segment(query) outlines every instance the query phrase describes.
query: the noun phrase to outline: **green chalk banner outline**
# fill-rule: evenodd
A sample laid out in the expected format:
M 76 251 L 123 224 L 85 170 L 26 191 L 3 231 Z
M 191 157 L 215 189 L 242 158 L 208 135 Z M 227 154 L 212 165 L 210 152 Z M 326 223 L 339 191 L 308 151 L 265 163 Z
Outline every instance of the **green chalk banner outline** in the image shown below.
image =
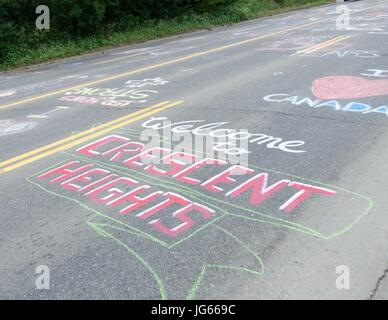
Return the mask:
M 292 230 L 324 240 L 329 240 L 339 236 L 348 231 L 370 212 L 373 207 L 373 201 L 369 197 L 335 186 L 266 168 L 250 165 L 250 167 L 296 178 L 304 181 L 311 182 L 336 189 L 360 198 L 366 201 L 368 205 L 366 209 L 348 225 L 330 235 L 324 235 L 318 231 L 300 224 L 279 218 L 215 198 L 176 183 L 152 176 L 130 169 L 123 170 L 122 167 L 68 152 L 61 152 L 63 154 L 92 163 L 106 169 L 123 174 L 128 174 L 141 181 L 154 185 L 161 186 L 188 196 L 202 202 L 206 200 L 206 204 L 222 214 L 199 228 L 189 235 L 173 244 L 169 244 L 145 232 L 90 207 L 78 200 L 47 189 L 33 180 L 38 175 L 69 160 L 64 160 L 26 178 L 28 182 L 38 187 L 45 192 L 76 203 L 87 210 L 96 214 L 86 222 L 97 234 L 113 241 L 121 246 L 147 269 L 158 288 L 161 299 L 169 299 L 164 283 L 152 265 L 135 250 L 113 235 L 111 229 L 124 232 L 130 235 L 152 241 L 170 250 L 200 233 L 204 228 L 211 227 L 220 231 L 239 245 L 242 250 L 253 257 L 257 265 L 257 270 L 243 267 L 236 265 L 204 264 L 197 278 L 192 285 L 185 299 L 194 299 L 207 274 L 211 270 L 231 270 L 248 273 L 258 277 L 264 274 L 264 265 L 260 257 L 236 235 L 214 223 L 226 216 L 230 216 L 255 222 L 267 224 Z M 230 212 L 220 207 L 219 205 L 226 205 L 255 215 L 255 217 L 242 215 Z M 116 131 L 124 133 L 129 137 L 138 138 L 141 131 L 121 128 Z M 97 223 L 92 220 L 97 217 L 103 217 L 112 223 Z M 262 206 L 260 210 L 265 211 Z M 164 141 L 167 145 L 172 145 Z

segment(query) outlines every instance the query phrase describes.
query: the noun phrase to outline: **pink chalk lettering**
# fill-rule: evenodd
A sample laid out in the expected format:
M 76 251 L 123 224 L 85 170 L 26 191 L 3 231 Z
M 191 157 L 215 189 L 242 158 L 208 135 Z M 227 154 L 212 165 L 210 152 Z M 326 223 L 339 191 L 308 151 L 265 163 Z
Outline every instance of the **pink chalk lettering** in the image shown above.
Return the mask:
M 105 184 L 85 194 L 85 196 L 89 198 L 91 200 L 99 204 L 105 204 L 112 201 L 114 199 L 118 196 L 121 196 L 124 192 L 121 190 L 117 188 L 112 188 L 118 185 L 123 184 L 129 186 L 135 186 L 139 183 L 137 181 L 129 178 L 123 177 L 121 177 Z M 102 197 L 99 195 L 105 191 L 107 191 L 108 194 Z
M 167 198 L 166 200 L 142 212 L 136 215 L 136 217 L 137 217 L 144 220 L 153 215 L 154 215 L 163 209 L 168 207 L 174 204 L 178 204 L 184 206 L 188 206 L 191 202 L 185 198 L 174 193 L 172 193 L 168 192 L 163 195 Z
M 136 210 L 157 199 L 164 192 L 160 191 L 157 191 L 153 193 L 143 197 L 139 197 L 138 195 L 145 192 L 151 186 L 145 185 L 133 190 L 111 201 L 106 205 L 111 208 L 112 208 L 121 204 L 128 201 L 133 203 L 119 211 L 123 215 Z
M 139 142 L 129 142 L 125 144 L 124 144 L 113 149 L 107 151 L 101 154 L 105 157 L 109 157 L 112 156 L 109 161 L 117 161 L 121 159 L 124 155 L 136 153 L 140 152 L 144 147 L 144 144 L 143 144 Z
M 98 148 L 102 146 L 104 146 L 112 142 L 127 142 L 131 139 L 116 135 L 109 135 L 80 148 L 76 150 L 77 152 L 87 156 L 94 156 L 102 154 L 101 153 L 95 150 Z
M 173 228 L 169 228 L 162 224 L 159 218 L 149 222 L 154 228 L 160 232 L 165 234 L 171 237 L 175 237 L 179 234 L 190 229 L 195 225 L 195 221 L 188 216 L 187 215 L 193 211 L 197 211 L 201 213 L 202 219 L 210 219 L 214 215 L 215 211 L 205 206 L 200 205 L 196 203 L 192 203 L 178 210 L 173 213 L 173 216 L 182 222 L 181 224 Z
M 171 176 L 181 171 L 186 167 L 187 163 L 179 160 L 187 160 L 188 163 L 191 163 L 198 157 L 194 155 L 189 153 L 181 152 L 175 152 L 162 158 L 161 160 L 163 164 L 167 164 L 171 165 L 171 169 L 169 170 L 163 170 L 158 168 L 153 164 L 148 165 L 145 169 L 145 171 L 151 174 L 161 176 Z
M 198 162 L 179 172 L 173 176 L 178 181 L 193 185 L 197 185 L 201 182 L 200 180 L 188 177 L 186 176 L 189 174 L 205 166 L 210 164 L 212 165 L 216 164 L 217 165 L 226 165 L 227 163 L 226 161 L 208 158 L 207 158 Z
M 70 170 L 69 168 L 71 168 L 80 163 L 79 161 L 73 161 L 71 162 L 51 170 L 39 176 L 38 175 L 38 179 L 42 180 L 50 177 L 59 175 L 59 177 L 57 177 L 49 181 L 50 184 L 53 184 L 58 183 L 71 178 L 88 169 L 94 166 L 91 164 L 84 165 L 74 170 Z
M 110 171 L 102 169 L 92 169 L 88 171 L 70 179 L 66 181 L 61 183 L 61 186 L 66 189 L 71 190 L 78 190 L 83 187 L 73 183 L 78 182 L 89 182 L 93 179 L 89 176 L 92 175 L 105 175 L 110 173 Z
M 112 178 L 116 178 L 119 176 L 116 174 L 111 174 L 107 176 L 90 184 L 86 185 L 78 190 L 79 193 L 83 193 L 90 190 L 94 189 L 98 186 L 112 179 Z
M 155 147 L 150 149 L 149 149 L 140 153 L 139 154 L 128 159 L 123 162 L 123 164 L 129 167 L 136 168 L 140 168 L 142 167 L 153 160 L 157 159 L 157 155 L 161 153 L 170 153 L 171 151 L 172 150 L 165 148 Z M 141 162 L 137 161 L 139 160 L 143 161 Z
M 281 180 L 270 186 L 267 186 L 268 178 L 268 173 L 261 173 L 251 178 L 236 188 L 226 193 L 226 196 L 231 196 L 232 199 L 238 196 L 249 189 L 252 189 L 249 200 L 252 205 L 258 205 L 272 195 L 272 194 L 277 192 L 287 186 L 290 181 L 288 180 Z
M 236 182 L 236 180 L 232 178 L 231 177 L 231 176 L 236 175 L 240 175 L 252 173 L 254 172 L 254 170 L 241 166 L 236 165 L 226 169 L 226 170 L 202 183 L 201 186 L 210 191 L 216 193 L 224 191 L 225 190 L 218 186 L 219 183 L 229 184 L 230 183 Z
M 279 209 L 279 210 L 283 210 L 287 213 L 290 213 L 292 211 L 305 200 L 315 193 L 319 193 L 325 195 L 335 195 L 336 193 L 335 191 L 324 188 L 314 186 L 306 184 L 304 184 L 296 182 L 291 182 L 287 185 L 301 190 L 298 192 L 282 205 Z

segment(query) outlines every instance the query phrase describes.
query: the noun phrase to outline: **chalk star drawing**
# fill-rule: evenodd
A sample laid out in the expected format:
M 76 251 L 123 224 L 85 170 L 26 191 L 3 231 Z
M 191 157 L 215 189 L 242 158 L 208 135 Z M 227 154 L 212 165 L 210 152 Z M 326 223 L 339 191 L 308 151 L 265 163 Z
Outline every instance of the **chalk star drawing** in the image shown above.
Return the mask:
M 129 80 L 126 82 L 125 83 L 126 87 L 131 88 L 140 88 L 148 85 L 157 86 L 163 85 L 168 83 L 170 82 L 159 77 L 156 77 L 158 78 L 139 80 Z
M 162 240 L 131 225 L 90 207 L 86 204 L 74 198 L 50 190 L 33 180 L 40 172 L 30 176 L 26 180 L 41 189 L 49 193 L 76 203 L 85 209 L 95 213 L 86 223 L 99 235 L 117 244 L 131 256 L 149 273 L 159 293 L 159 299 L 195 299 L 198 295 L 199 290 L 204 289 L 210 284 L 205 280 L 216 273 L 228 281 L 226 272 L 236 272 L 248 274 L 254 277 L 261 277 L 264 273 L 264 265 L 259 255 L 255 251 L 258 245 L 252 245 L 242 240 L 243 236 L 238 234 L 238 230 L 245 222 L 245 228 L 254 228 L 253 236 L 259 240 L 264 239 L 268 227 L 284 228 L 323 240 L 328 240 L 339 236 L 347 232 L 363 217 L 369 213 L 373 206 L 373 202 L 370 198 L 336 187 L 359 197 L 368 203 L 367 207 L 351 224 L 332 234 L 325 235 L 316 230 L 293 222 L 250 210 L 251 215 L 244 215 L 239 212 L 248 210 L 235 204 L 229 204 L 195 190 L 165 180 L 161 178 L 147 176 L 135 170 L 130 169 L 125 173 L 150 185 L 161 186 L 169 190 L 175 191 L 196 201 L 201 201 L 219 213 L 218 217 L 189 235 L 170 245 Z M 61 152 L 63 154 L 94 163 L 103 168 L 122 173 L 116 166 L 110 165 L 68 152 Z M 124 129 L 129 135 L 138 138 L 141 132 L 136 130 Z M 234 212 L 229 209 L 228 204 L 239 211 Z M 51 169 L 46 167 L 44 171 Z

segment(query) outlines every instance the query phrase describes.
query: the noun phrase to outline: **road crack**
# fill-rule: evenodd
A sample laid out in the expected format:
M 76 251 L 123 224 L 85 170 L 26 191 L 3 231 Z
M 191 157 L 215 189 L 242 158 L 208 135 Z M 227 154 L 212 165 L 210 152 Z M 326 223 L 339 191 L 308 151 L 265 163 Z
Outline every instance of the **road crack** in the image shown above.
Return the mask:
M 378 279 L 376 284 L 374 288 L 371 292 L 369 297 L 368 300 L 373 300 L 376 294 L 379 289 L 379 287 L 382 281 L 385 279 L 388 272 L 388 268 L 386 268 L 383 273 Z

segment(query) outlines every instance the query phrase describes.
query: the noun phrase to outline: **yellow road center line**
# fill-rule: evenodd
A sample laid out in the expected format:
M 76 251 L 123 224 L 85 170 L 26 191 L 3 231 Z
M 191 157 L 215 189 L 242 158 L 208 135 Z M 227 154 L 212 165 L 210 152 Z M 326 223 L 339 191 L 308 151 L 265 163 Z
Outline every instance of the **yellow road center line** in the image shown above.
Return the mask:
M 170 103 L 170 101 L 164 101 L 164 102 L 154 105 L 144 109 L 142 109 L 119 118 L 98 126 L 92 128 L 73 135 L 55 142 L 39 148 L 33 150 L 12 158 L 4 161 L 0 163 L 0 167 L 2 167 L 31 156 L 57 146 L 61 144 L 66 143 L 70 141 L 74 141 L 74 140 L 97 131 L 133 117 L 140 114 L 144 113 L 162 106 L 166 104 Z
M 337 37 L 336 37 L 327 41 L 319 43 L 311 47 L 306 48 L 297 52 L 297 54 L 301 54 L 314 49 L 316 48 L 320 48 L 320 47 L 325 45 L 329 43 L 331 43 L 339 39 L 341 39 L 345 36 L 339 36 Z
M 310 47 L 308 47 L 302 50 L 300 50 L 297 52 L 298 54 L 306 52 L 313 49 L 334 41 L 343 37 L 344 36 L 338 36 L 334 38 L 323 42 L 321 42 Z
M 142 114 L 130 119 L 104 129 L 69 143 L 47 151 L 36 155 L 25 160 L 16 163 L 7 167 L 0 169 L 0 174 L 11 171 L 31 163 L 51 155 L 56 153 L 73 147 L 89 140 L 93 139 L 102 135 L 110 132 L 116 129 L 132 123 L 136 121 L 159 112 L 169 108 L 175 107 L 183 103 L 185 101 L 177 101 L 177 102 L 169 104 Z
M 224 50 L 259 40 L 264 39 L 278 35 L 284 33 L 291 31 L 300 29 L 325 21 L 332 19 L 330 18 L 326 18 L 305 24 L 299 25 L 281 30 L 276 32 L 271 33 L 234 43 L 205 51 L 199 52 L 168 61 L 134 70 L 93 81 L 84 83 L 71 87 L 66 88 L 40 95 L 10 103 L 4 105 L 0 105 L 0 110 L 3 109 L 23 104 L 67 92 L 76 89 L 83 87 L 90 86 L 113 80 L 128 76 L 142 72 L 148 71 L 173 64 L 192 59 L 198 57 Z
M 341 38 L 331 42 L 323 45 L 319 47 L 315 48 L 312 49 L 303 53 L 303 55 L 315 52 L 322 49 L 333 45 L 346 40 L 350 38 L 350 36 L 346 36 L 346 37 Z

